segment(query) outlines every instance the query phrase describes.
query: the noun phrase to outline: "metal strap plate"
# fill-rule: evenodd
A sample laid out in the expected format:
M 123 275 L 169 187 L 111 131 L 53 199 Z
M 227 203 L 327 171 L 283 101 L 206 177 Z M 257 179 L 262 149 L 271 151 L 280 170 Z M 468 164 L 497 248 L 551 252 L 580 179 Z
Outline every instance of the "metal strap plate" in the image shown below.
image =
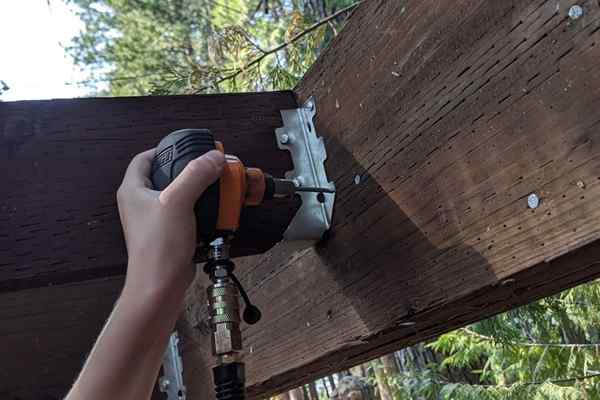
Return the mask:
M 173 332 L 170 337 L 163 359 L 162 368 L 163 366 L 163 376 L 160 377 L 159 382 L 159 387 L 161 391 L 167 394 L 167 400 L 186 400 L 186 389 L 183 380 L 183 368 L 181 356 L 180 356 L 178 347 L 179 339 L 177 332 Z
M 298 186 L 317 187 L 335 189 L 334 183 L 328 181 L 324 165 L 327 155 L 323 139 L 317 136 L 313 120 L 316 113 L 316 105 L 315 100 L 312 96 L 301 108 L 281 111 L 284 126 L 275 130 L 278 148 L 290 151 L 294 167 L 294 170 L 287 172 L 285 177 L 294 180 Z M 335 193 L 325 193 L 321 194 L 305 192 L 299 194 L 302 199 L 302 205 L 283 235 L 286 240 L 303 240 L 318 241 L 330 227 L 335 197 Z

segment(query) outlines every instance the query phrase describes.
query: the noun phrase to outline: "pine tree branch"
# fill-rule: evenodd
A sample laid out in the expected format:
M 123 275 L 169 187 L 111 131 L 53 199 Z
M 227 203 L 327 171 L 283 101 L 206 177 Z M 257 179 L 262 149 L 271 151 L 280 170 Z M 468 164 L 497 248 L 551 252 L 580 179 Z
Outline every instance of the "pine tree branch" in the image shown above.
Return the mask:
M 354 3 L 337 11 L 330 15 L 316 22 L 284 42 L 270 49 L 262 49 L 247 36 L 245 38 L 254 48 L 261 52 L 261 55 L 250 61 L 239 68 L 235 69 L 229 74 L 216 80 L 209 86 L 203 86 L 193 91 L 193 94 L 198 94 L 205 90 L 218 85 L 224 82 L 235 78 L 249 69 L 259 64 L 267 57 L 280 51 L 303 38 L 305 36 L 314 31 L 323 25 L 328 24 L 341 15 L 351 12 L 362 3 L 363 0 L 359 0 Z M 136 76 L 110 77 L 84 80 L 73 82 L 66 82 L 65 85 L 87 85 L 105 82 L 136 81 L 146 78 L 164 77 L 164 74 L 148 73 Z M 220 4 L 213 0 L 215 4 Z
M 433 379 L 427 378 L 428 382 L 438 386 L 455 385 L 466 388 L 503 389 L 510 389 L 529 386 L 540 386 L 545 384 L 558 385 L 562 385 L 589 380 L 592 379 L 600 378 L 600 372 L 595 371 L 592 373 L 567 378 L 539 380 L 519 382 L 490 384 L 474 384 L 462 382 L 457 382 L 445 379 L 439 375 Z M 417 386 L 423 377 L 417 377 L 407 374 L 401 374 L 406 377 L 417 380 Z
M 600 343 L 587 344 L 585 343 L 581 344 L 577 343 L 551 343 L 529 342 L 523 342 L 507 341 L 499 340 L 493 337 L 480 334 L 471 330 L 467 328 L 462 328 L 461 330 L 466 333 L 470 335 L 486 341 L 490 341 L 502 344 L 506 344 L 524 347 L 546 347 L 569 348 L 600 348 Z
M 574 377 L 561 379 L 551 380 L 545 380 L 522 382 L 516 382 L 508 384 L 475 384 L 459 383 L 460 385 L 472 387 L 497 388 L 509 388 L 515 386 L 530 386 L 548 384 L 563 384 L 592 379 L 600 377 L 600 372 L 596 373 L 590 374 Z M 437 384 L 442 385 L 453 384 L 456 382 L 444 381 L 436 381 Z
M 541 385 L 546 383 L 555 384 L 562 384 L 596 378 L 600 377 L 600 373 L 593 373 L 595 374 L 590 374 L 576 377 L 568 378 L 553 380 L 537 381 L 525 382 L 518 382 L 511 384 L 489 385 L 478 385 L 485 387 L 508 387 L 516 385 L 524 386 Z
M 351 5 L 339 10 L 325 18 L 313 24 L 301 32 L 295 35 L 288 40 L 270 49 L 263 51 L 261 55 L 250 61 L 241 67 L 236 69 L 234 72 L 221 78 L 214 83 L 214 85 L 218 85 L 224 82 L 235 78 L 248 69 L 258 64 L 270 55 L 278 52 L 301 39 L 321 26 L 328 23 L 343 14 L 353 11 L 364 0 L 359 0 Z M 205 86 L 196 90 L 195 93 L 201 92 L 209 87 Z

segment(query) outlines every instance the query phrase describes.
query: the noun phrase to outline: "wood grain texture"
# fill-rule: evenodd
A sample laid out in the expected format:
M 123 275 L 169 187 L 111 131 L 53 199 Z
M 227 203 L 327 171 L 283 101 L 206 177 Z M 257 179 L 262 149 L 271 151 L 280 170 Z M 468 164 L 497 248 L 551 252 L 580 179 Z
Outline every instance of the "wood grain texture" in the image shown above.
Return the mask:
M 295 101 L 290 91 L 259 94 L 147 97 L 34 101 L 0 103 L 0 179 L 3 183 L 0 198 L 0 292 L 123 274 L 126 261 L 126 254 L 117 211 L 115 195 L 126 167 L 133 155 L 155 146 L 162 137 L 176 129 L 196 127 L 211 129 L 216 138 L 223 141 L 228 152 L 238 155 L 249 166 L 260 167 L 278 177 L 293 167 L 288 153 L 277 149 L 274 130 L 282 125 L 280 109 L 295 108 Z M 297 208 L 297 203 L 275 201 L 261 207 L 245 209 L 235 249 L 238 255 L 256 254 L 264 251 L 278 242 Z
M 82 367 L 113 307 L 123 286 L 124 280 L 121 276 L 55 286 L 24 290 L 16 292 L 0 293 L 0 397 L 4 400 L 60 400 L 64 398 Z M 166 400 L 165 394 L 160 392 L 157 383 L 151 400 Z
M 597 243 L 581 253 L 568 253 L 600 238 L 600 113 L 600 6 L 597 1 L 581 1 L 586 14 L 574 22 L 566 15 L 573 1 L 411 0 L 397 1 L 369 0 L 361 4 L 345 28 L 295 90 L 301 102 L 313 94 L 317 101 L 317 131 L 325 138 L 328 154 L 327 171 L 338 187 L 333 230 L 317 247 L 300 250 L 281 244 L 263 256 L 246 260 L 237 267 L 253 299 L 263 310 L 263 321 L 245 330 L 250 397 L 265 396 L 493 314 L 599 276 Z M 187 314 L 186 359 L 191 392 L 204 397 L 207 386 L 206 367 L 210 362 L 206 332 L 202 317 L 203 291 L 199 288 Z M 541 197 L 540 208 L 529 210 L 526 198 L 532 192 Z
M 5 293 L 0 294 L 0 398 L 9 400 L 18 399 L 37 400 L 62 399 L 74 381 L 95 341 L 115 302 L 122 287 L 123 279 L 117 277 L 85 282 Z

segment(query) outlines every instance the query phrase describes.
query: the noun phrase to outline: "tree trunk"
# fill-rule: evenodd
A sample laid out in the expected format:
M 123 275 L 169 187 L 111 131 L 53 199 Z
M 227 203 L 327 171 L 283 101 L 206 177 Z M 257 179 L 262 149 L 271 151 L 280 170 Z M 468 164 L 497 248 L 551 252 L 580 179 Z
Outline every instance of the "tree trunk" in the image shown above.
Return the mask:
M 400 372 L 400 370 L 397 363 L 393 352 L 389 354 L 384 356 L 380 358 L 382 362 L 384 370 L 386 377 L 392 377 L 398 375 Z
M 288 392 L 289 394 L 289 400 L 305 400 L 304 397 L 304 393 L 302 387 L 298 387 L 293 389 Z
M 327 385 L 326 381 L 323 377 L 323 379 L 321 379 L 323 386 L 324 387 L 327 398 L 330 398 L 330 392 Z
M 366 372 L 364 368 L 364 364 L 361 364 L 350 368 L 350 373 L 354 376 L 360 377 L 364 377 L 366 376 Z
M 310 400 L 319 400 L 319 395 L 316 386 L 316 382 L 312 381 L 314 382 L 310 382 L 308 385 L 309 396 Z
M 586 335 L 581 329 L 573 323 L 564 310 L 556 309 L 552 310 L 556 312 L 554 314 L 558 316 L 563 334 L 563 342 L 568 343 L 587 343 Z
M 372 362 L 373 367 L 375 374 L 380 400 L 393 400 L 393 391 L 388 383 L 387 378 L 384 367 L 382 363 L 381 359 Z
M 329 382 L 331 386 L 331 390 L 332 392 L 335 391 L 336 387 L 336 385 L 334 379 L 332 375 L 330 375 L 327 377 Z
M 291 400 L 290 396 L 290 392 L 286 392 L 288 391 L 281 393 L 276 396 L 275 395 L 275 400 Z

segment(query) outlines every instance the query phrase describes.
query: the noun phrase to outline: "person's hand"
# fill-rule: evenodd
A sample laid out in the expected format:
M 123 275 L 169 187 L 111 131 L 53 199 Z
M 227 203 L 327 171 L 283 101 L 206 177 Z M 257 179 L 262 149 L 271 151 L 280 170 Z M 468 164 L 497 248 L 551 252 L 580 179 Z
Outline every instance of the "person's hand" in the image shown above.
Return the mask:
M 133 292 L 137 297 L 144 294 L 157 295 L 182 295 L 194 276 L 192 261 L 196 244 L 196 220 L 194 214 L 194 205 L 200 196 L 221 174 L 225 160 L 223 154 L 218 151 L 212 151 L 190 162 L 175 180 L 161 192 L 153 190 L 149 177 L 154 149 L 136 155 L 128 167 L 122 183 L 117 192 L 118 206 L 129 258 L 124 292 Z

